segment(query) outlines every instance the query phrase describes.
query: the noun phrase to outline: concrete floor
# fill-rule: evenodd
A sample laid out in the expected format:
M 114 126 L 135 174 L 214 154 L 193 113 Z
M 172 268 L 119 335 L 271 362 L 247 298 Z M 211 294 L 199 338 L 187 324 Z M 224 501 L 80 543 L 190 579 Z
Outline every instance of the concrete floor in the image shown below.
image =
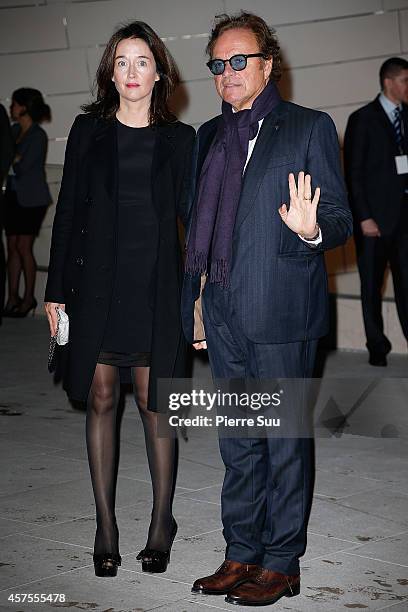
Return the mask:
M 218 453 L 216 434 L 200 431 L 189 431 L 188 441 L 180 439 L 180 466 L 174 509 L 179 526 L 168 571 L 160 575 L 143 574 L 135 556 L 145 543 L 151 505 L 151 489 L 139 416 L 128 397 L 121 430 L 121 455 L 117 501 L 122 566 L 116 579 L 99 579 L 94 576 L 92 557 L 94 529 L 94 508 L 84 442 L 84 413 L 71 407 L 60 387 L 54 386 L 46 368 L 48 342 L 46 321 L 41 316 L 24 320 L 5 320 L 0 330 L 0 451 L 2 459 L 0 489 L 0 609 L 26 612 L 57 609 L 115 612 L 154 610 L 169 612 L 202 612 L 206 610 L 249 610 L 224 603 L 224 597 L 193 596 L 190 591 L 192 581 L 215 570 L 223 561 L 224 545 L 220 521 L 220 491 L 224 469 Z M 302 560 L 302 591 L 300 597 L 282 600 L 274 607 L 278 610 L 326 612 L 354 609 L 408 612 L 408 449 L 406 417 L 400 406 L 392 418 L 400 437 L 382 438 L 383 425 L 374 426 L 390 408 L 390 396 L 384 393 L 381 404 L 370 412 L 370 401 L 360 413 L 359 427 L 347 431 L 368 432 L 371 436 L 352 433 L 317 438 L 317 474 L 314 501 L 309 527 L 308 548 Z M 329 355 L 325 364 L 324 375 L 347 377 L 407 377 L 407 356 L 391 355 L 388 369 L 368 367 L 365 353 L 337 352 Z M 65 594 L 65 600 L 51 603 L 11 603 L 9 596 L 16 593 Z M 200 378 L 208 375 L 208 365 L 199 361 L 195 366 L 195 375 Z M 367 431 L 361 425 L 361 413 L 367 425 Z M 405 387 L 401 392 L 406 406 Z

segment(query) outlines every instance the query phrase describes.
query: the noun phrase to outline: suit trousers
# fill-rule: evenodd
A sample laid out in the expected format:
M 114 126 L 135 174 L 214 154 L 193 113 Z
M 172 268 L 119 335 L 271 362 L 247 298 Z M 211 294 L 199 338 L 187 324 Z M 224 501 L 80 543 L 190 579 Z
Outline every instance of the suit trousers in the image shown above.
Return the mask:
M 395 301 L 400 323 L 405 337 L 408 342 L 408 227 L 402 224 L 394 235 L 374 238 L 356 235 L 357 259 L 361 285 L 361 296 L 363 316 L 368 350 L 386 354 L 391 350 L 391 344 L 384 332 L 384 326 L 382 314 L 382 292 L 386 267 L 390 265 L 393 280 Z M 408 200 L 406 196 L 404 203 L 408 208 Z
M 226 468 L 221 497 L 223 532 L 226 543 L 226 559 L 260 565 L 268 569 L 290 575 L 299 574 L 299 557 L 304 553 L 306 546 L 306 532 L 312 497 L 314 476 L 314 443 L 312 437 L 296 438 L 250 438 L 246 437 L 234 438 L 219 437 L 219 443 L 221 455 Z M 317 346 L 317 340 L 279 344 L 253 343 L 246 338 L 237 321 L 230 292 L 207 282 L 203 295 L 203 312 L 205 331 L 212 374 L 215 379 L 247 378 L 262 379 L 311 377 Z

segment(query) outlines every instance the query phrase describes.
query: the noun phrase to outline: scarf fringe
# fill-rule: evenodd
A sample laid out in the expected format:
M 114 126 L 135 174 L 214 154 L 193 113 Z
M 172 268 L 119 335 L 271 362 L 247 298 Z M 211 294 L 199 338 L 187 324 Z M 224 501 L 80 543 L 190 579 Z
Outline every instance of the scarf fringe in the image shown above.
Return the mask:
M 199 274 L 205 274 L 207 270 L 207 262 L 208 254 L 205 252 L 188 252 L 185 265 L 185 272 L 193 276 Z
M 229 267 L 228 262 L 224 259 L 219 259 L 211 263 L 210 282 L 218 284 L 225 288 L 228 286 L 229 276 Z

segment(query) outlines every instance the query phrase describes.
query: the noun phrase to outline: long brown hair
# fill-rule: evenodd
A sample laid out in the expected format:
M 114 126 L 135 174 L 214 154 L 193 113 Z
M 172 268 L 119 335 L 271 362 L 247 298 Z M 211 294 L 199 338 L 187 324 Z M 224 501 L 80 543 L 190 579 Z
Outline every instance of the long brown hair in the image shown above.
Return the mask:
M 119 107 L 120 101 L 119 95 L 112 80 L 116 50 L 118 43 L 125 39 L 138 38 L 146 42 L 154 57 L 156 64 L 156 70 L 161 79 L 154 84 L 149 112 L 149 121 L 150 125 L 173 122 L 177 119 L 169 110 L 168 103 L 169 99 L 180 79 L 178 70 L 174 60 L 161 39 L 148 24 L 140 21 L 134 21 L 118 29 L 111 37 L 106 47 L 97 70 L 95 87 L 96 91 L 96 99 L 92 102 L 81 107 L 83 111 L 109 120 L 114 117 Z

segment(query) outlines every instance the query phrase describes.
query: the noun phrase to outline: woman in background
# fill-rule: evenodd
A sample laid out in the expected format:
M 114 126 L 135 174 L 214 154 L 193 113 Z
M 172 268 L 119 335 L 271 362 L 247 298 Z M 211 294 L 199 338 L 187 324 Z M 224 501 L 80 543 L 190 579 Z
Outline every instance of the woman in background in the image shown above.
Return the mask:
M 0 103 L 0 325 L 1 323 L 4 304 L 6 275 L 6 259 L 4 250 L 2 237 L 4 224 L 3 187 L 13 158 L 14 148 L 14 141 L 12 135 L 9 118 L 6 110 Z
M 33 252 L 34 241 L 39 232 L 51 199 L 45 173 L 45 167 L 48 139 L 46 132 L 40 127 L 40 123 L 51 120 L 50 107 L 46 104 L 40 91 L 30 88 L 20 88 L 13 92 L 10 112 L 12 120 L 16 122 L 12 127 L 15 144 L 15 155 L 7 182 L 5 197 L 5 218 L 4 222 L 7 241 L 8 298 L 3 314 L 17 318 L 26 316 L 31 310 L 35 310 L 37 303 L 34 294 L 37 267 Z M 23 272 L 25 287 L 23 297 L 18 296 L 21 272 Z
M 115 516 L 115 501 L 118 451 L 116 440 L 119 368 L 131 368 L 135 397 L 142 418 L 153 491 L 153 506 L 146 548 L 138 554 L 145 572 L 162 572 L 166 570 L 177 525 L 172 513 L 172 499 L 175 476 L 175 437 L 170 433 L 165 437 L 158 437 L 157 378 L 184 377 L 185 345 L 181 329 L 180 305 L 182 263 L 176 216 L 185 219 L 187 206 L 185 178 L 195 134 L 194 129 L 177 121 L 168 108 L 168 100 L 178 80 L 177 69 L 163 42 L 146 23 L 135 22 L 118 29 L 108 43 L 97 72 L 97 97 L 95 102 L 84 107 L 85 113 L 76 118 L 68 138 L 62 183 L 54 222 L 45 305 L 52 336 L 56 330 L 56 307 L 66 309 L 70 322 L 64 385 L 71 399 L 88 401 L 86 429 L 88 456 L 96 507 L 97 526 L 94 545 L 94 563 L 96 576 L 115 576 L 121 561 L 119 553 L 119 534 Z

